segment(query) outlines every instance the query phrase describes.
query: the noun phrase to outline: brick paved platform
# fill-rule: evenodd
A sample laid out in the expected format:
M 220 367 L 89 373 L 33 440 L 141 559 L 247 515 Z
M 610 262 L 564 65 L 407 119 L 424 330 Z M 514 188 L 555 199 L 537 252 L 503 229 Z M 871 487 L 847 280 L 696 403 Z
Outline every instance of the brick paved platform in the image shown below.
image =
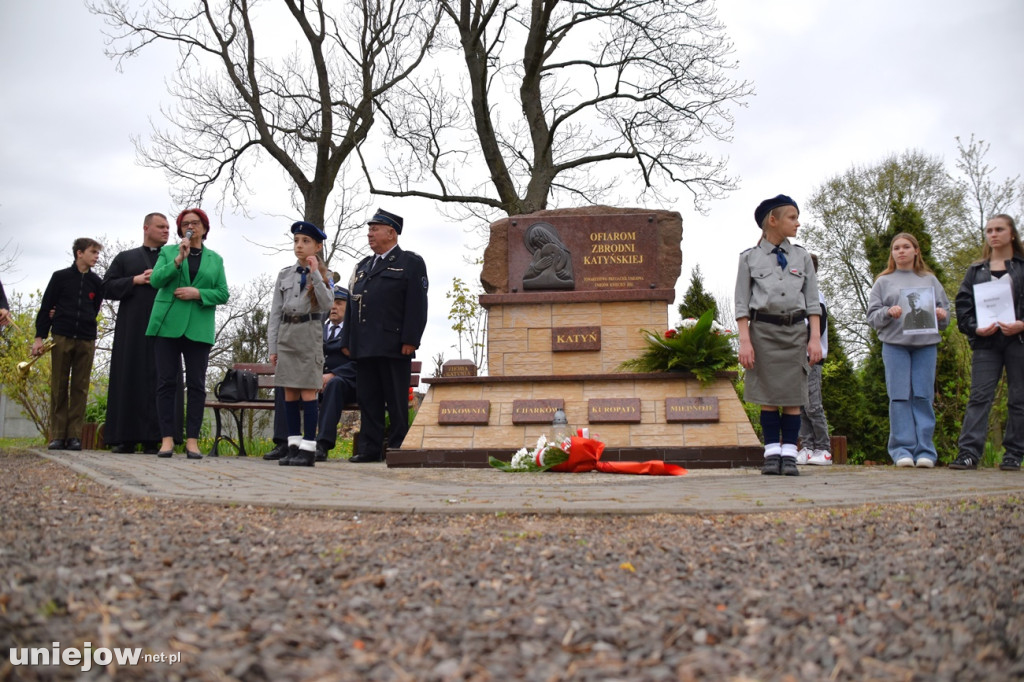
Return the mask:
M 355 464 L 337 459 L 308 468 L 283 467 L 257 458 L 222 457 L 188 461 L 182 454 L 169 459 L 95 451 L 59 452 L 36 450 L 39 455 L 69 467 L 101 483 L 129 494 L 224 504 L 329 509 L 363 512 L 489 513 L 508 512 L 577 514 L 742 513 L 802 509 L 825 509 L 873 503 L 927 503 L 938 500 L 1004 495 L 1024 496 L 1024 473 L 985 469 L 974 471 L 900 469 L 890 466 L 858 466 L 802 467 L 800 477 L 763 477 L 756 468 L 694 470 L 682 477 L 657 477 L 597 473 L 575 474 L 509 474 L 489 469 L 390 469 L 381 463 Z

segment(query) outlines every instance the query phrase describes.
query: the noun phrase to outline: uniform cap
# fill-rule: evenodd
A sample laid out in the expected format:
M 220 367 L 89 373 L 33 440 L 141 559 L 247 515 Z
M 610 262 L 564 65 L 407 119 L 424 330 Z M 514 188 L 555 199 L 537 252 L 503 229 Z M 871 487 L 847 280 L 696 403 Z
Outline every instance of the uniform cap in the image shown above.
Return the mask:
M 291 225 L 291 232 L 294 234 L 304 234 L 310 237 L 319 243 L 323 243 L 327 237 L 325 233 L 316 226 L 311 223 L 303 221 L 297 221 Z
M 755 210 L 754 217 L 759 229 L 763 226 L 764 220 L 772 210 L 779 207 L 791 205 L 799 210 L 797 203 L 790 197 L 786 195 L 780 194 L 772 198 L 762 201 Z
M 373 217 L 369 220 L 367 224 L 383 224 L 393 228 L 398 234 L 402 233 L 404 221 L 402 217 L 379 208 L 378 208 Z

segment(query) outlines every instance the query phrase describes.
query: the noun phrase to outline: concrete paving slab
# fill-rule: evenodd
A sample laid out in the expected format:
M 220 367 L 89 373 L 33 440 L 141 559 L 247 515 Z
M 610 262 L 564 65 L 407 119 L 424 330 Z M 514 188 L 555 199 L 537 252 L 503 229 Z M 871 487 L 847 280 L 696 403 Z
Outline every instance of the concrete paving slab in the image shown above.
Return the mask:
M 308 468 L 285 467 L 257 458 L 222 457 L 188 461 L 182 454 L 166 460 L 151 455 L 35 450 L 38 454 L 81 473 L 98 482 L 130 494 L 219 504 L 341 510 L 350 512 L 598 514 L 712 514 L 848 507 L 871 503 L 911 503 L 985 496 L 1018 495 L 1024 499 L 1024 473 L 994 470 L 900 469 L 890 466 L 857 466 L 801 467 L 800 477 L 764 477 L 758 469 L 694 470 L 680 478 L 597 473 L 573 474 L 552 473 L 512 474 L 486 469 L 388 469 L 384 463 L 355 464 L 336 459 Z

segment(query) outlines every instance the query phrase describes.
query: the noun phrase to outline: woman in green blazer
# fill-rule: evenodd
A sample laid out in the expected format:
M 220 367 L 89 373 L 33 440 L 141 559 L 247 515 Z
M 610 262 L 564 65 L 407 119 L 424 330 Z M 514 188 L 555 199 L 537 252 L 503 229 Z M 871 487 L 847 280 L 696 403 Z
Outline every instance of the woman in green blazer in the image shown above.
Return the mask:
M 168 244 L 162 248 L 150 278 L 151 285 L 158 289 L 146 334 L 155 337 L 154 350 L 157 372 L 156 408 L 163 442 L 157 456 L 172 457 L 174 445 L 174 408 L 177 379 L 183 358 L 186 377 L 186 454 L 189 459 L 201 459 L 197 441 L 202 423 L 206 392 L 205 385 L 209 354 L 215 339 L 215 307 L 228 301 L 229 294 L 221 256 L 203 245 L 210 230 L 209 218 L 202 209 L 194 208 L 181 212 L 176 219 L 178 237 L 183 238 L 179 244 Z

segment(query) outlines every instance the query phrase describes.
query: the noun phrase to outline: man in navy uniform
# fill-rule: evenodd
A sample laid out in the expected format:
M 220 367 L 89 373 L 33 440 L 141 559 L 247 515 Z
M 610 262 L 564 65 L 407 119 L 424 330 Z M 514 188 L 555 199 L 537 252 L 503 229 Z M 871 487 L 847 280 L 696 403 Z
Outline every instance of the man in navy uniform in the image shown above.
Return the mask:
M 328 321 L 324 324 L 324 355 L 325 359 L 316 450 L 316 461 L 324 461 L 336 444 L 337 428 L 345 404 L 356 402 L 356 362 L 344 354 L 341 347 L 341 332 L 344 327 L 344 321 L 349 295 L 348 290 L 337 285 L 334 289 L 334 301 L 331 308 Z
M 373 255 L 364 259 L 357 265 L 342 333 L 342 350 L 357 363 L 357 390 L 361 411 L 361 424 L 357 453 L 349 460 L 356 463 L 382 461 L 384 454 L 385 411 L 391 419 L 387 447 L 399 449 L 408 430 L 408 395 L 412 361 L 426 324 L 428 279 L 424 260 L 415 253 L 402 250 L 397 243 L 403 228 L 403 218 L 379 208 L 368 224 L 368 243 Z

